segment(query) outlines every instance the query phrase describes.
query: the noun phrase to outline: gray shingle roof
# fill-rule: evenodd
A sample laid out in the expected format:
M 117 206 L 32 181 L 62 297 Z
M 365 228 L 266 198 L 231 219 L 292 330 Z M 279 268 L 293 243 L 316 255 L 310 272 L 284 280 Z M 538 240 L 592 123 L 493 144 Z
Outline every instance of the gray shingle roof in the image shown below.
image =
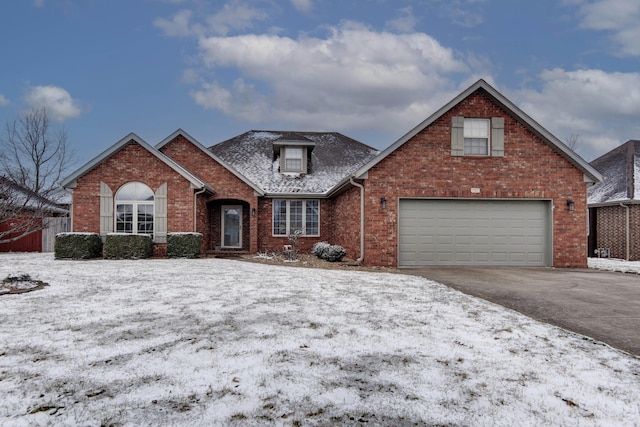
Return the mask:
M 268 194 L 326 194 L 370 160 L 378 154 L 378 150 L 338 133 L 275 131 L 263 131 L 253 130 L 210 147 L 211 152 L 224 161 Z M 296 140 L 315 143 L 311 155 L 311 168 L 308 174 L 279 173 L 279 162 L 274 153 L 273 144 L 283 140 Z
M 603 176 L 603 181 L 589 188 L 588 189 L 588 204 L 612 203 L 631 200 L 640 200 L 640 140 L 630 140 L 591 162 L 591 166 L 598 170 Z

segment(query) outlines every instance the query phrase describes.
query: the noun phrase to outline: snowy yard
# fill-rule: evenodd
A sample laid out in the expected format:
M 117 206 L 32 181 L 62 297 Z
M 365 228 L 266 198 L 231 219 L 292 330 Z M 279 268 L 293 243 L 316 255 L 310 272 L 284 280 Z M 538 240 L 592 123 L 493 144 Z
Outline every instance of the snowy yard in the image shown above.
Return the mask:
M 55 261 L 51 254 L 0 254 L 0 278 L 23 273 L 50 284 L 39 291 L 0 297 L 0 426 L 68 425 L 391 425 L 523 425 L 527 426 L 554 425 L 637 425 L 640 419 L 640 360 L 587 338 L 545 324 L 418 277 L 395 274 L 269 266 L 223 259 L 114 261 Z

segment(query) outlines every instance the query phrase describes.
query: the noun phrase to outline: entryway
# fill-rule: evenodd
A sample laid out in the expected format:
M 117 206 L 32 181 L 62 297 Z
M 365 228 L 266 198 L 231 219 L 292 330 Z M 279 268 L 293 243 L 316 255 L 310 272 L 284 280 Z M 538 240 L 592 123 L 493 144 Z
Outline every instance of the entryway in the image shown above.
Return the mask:
M 209 252 L 220 253 L 227 253 L 248 252 L 250 247 L 249 203 L 237 200 L 217 200 L 209 204 Z

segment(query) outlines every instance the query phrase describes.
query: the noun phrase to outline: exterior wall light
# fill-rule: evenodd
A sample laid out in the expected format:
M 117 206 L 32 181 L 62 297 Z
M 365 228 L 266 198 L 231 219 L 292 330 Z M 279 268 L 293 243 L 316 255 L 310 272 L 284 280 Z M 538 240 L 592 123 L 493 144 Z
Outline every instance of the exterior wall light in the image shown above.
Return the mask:
M 254 217 L 256 216 L 256 209 L 255 207 L 251 209 L 251 216 Z
M 567 202 L 568 210 L 570 211 L 574 211 L 575 209 L 575 202 L 573 200 L 569 199 L 567 199 L 566 204 Z
M 380 201 L 382 209 L 386 209 L 386 205 L 387 201 L 385 197 L 381 197 L 383 198 L 380 198 Z

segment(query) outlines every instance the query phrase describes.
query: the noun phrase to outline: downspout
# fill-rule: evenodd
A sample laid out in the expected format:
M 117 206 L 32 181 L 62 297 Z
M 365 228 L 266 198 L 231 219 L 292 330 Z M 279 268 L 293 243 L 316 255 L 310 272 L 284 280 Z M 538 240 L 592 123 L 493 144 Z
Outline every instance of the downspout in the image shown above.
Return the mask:
M 360 188 L 360 199 L 361 205 L 360 210 L 361 208 L 360 217 L 360 257 L 356 261 L 356 265 L 361 265 L 364 259 L 364 245 L 365 247 L 364 240 L 364 186 L 361 184 L 354 181 L 352 176 L 350 179 L 350 183 L 355 186 Z
M 194 193 L 194 208 L 193 213 L 194 211 L 193 229 L 194 233 L 197 232 L 197 196 L 205 192 L 207 187 L 203 187 L 201 190 Z
M 626 210 L 626 260 L 629 261 L 630 257 L 630 210 L 629 206 L 622 203 L 620 203 L 620 206 L 624 207 Z

